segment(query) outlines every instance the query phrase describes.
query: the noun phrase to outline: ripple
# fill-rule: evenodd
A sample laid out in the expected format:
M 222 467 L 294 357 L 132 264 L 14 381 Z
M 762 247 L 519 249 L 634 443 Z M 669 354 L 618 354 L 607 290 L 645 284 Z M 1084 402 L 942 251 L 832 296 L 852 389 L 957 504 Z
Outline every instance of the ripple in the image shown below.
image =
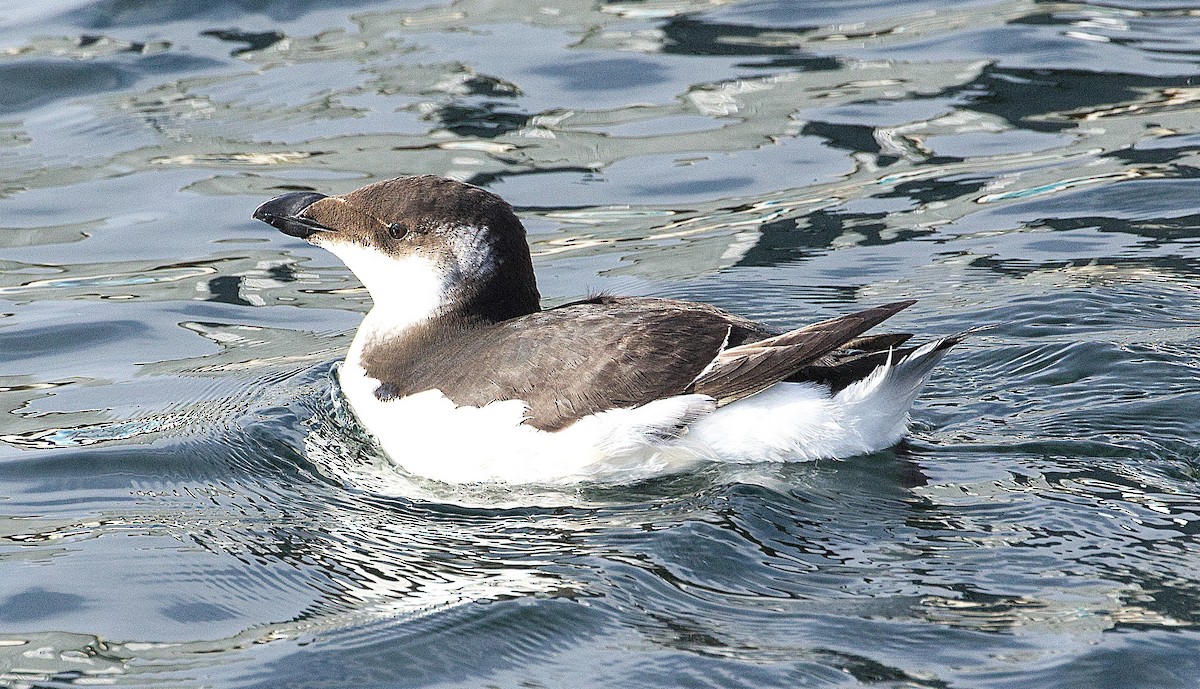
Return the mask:
M 443 6 L 348 2 L 59 0 L 0 19 L 7 97 L 0 94 L 0 246 L 0 369 L 1 591 L 0 683 L 207 686 L 347 685 L 646 686 L 1190 686 L 1197 648 L 1198 437 L 1197 169 L 1196 12 L 1185 3 L 845 2 L 796 9 L 795 2 L 686 0 L 563 5 L 459 1 Z M 484 185 L 514 203 L 529 229 L 547 303 L 561 303 L 592 290 L 701 299 L 783 327 L 902 297 L 922 300 L 895 327 L 933 334 L 989 325 L 949 356 L 917 403 L 911 439 L 891 450 L 842 462 L 705 468 L 630 485 L 511 489 L 439 486 L 395 471 L 342 405 L 330 373 L 369 303 L 357 280 L 332 258 L 247 219 L 261 198 L 296 189 L 338 194 L 381 178 L 438 173 Z

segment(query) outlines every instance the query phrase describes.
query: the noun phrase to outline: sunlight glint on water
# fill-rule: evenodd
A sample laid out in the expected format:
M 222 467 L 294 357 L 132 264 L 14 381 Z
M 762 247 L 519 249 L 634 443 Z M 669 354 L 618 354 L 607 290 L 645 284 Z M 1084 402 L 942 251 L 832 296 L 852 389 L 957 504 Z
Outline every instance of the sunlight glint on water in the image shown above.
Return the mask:
M 1187 3 L 791 2 L 342 2 L 57 0 L 0 10 L 0 403 L 0 686 L 574 686 L 1193 687 L 1200 676 L 1200 509 L 1200 216 L 1196 204 L 1200 163 L 1200 18 Z M 370 302 L 355 278 L 329 255 L 248 219 L 258 202 L 288 190 L 341 193 L 378 179 L 424 172 L 483 184 L 515 204 L 528 229 L 543 296 L 550 305 L 598 291 L 703 300 L 782 328 L 901 298 L 920 299 L 896 327 L 938 335 L 991 324 L 947 359 L 917 404 L 911 440 L 892 450 L 848 461 L 711 467 L 657 480 L 605 487 L 448 487 L 398 472 L 340 407 L 330 372 Z

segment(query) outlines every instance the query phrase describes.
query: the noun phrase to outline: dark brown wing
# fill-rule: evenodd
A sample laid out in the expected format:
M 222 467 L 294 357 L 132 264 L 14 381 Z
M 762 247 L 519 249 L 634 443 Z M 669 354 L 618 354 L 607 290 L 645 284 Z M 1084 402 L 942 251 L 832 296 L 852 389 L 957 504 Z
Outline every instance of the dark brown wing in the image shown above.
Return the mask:
M 880 366 L 890 362 L 894 364 L 902 361 L 918 350 L 920 346 L 902 347 L 913 335 L 906 333 L 867 336 L 856 338 L 837 350 L 801 368 L 786 380 L 794 382 L 813 382 L 828 386 L 834 395 L 851 384 L 864 378 Z M 963 342 L 967 337 L 990 327 L 986 326 L 971 329 L 949 336 L 939 338 L 933 352 L 948 349 Z
M 753 322 L 704 304 L 658 299 L 599 297 L 489 325 L 450 329 L 434 320 L 423 332 L 368 350 L 363 361 L 368 375 L 383 382 L 376 394 L 385 400 L 436 388 L 459 405 L 484 406 L 492 401 L 519 399 L 529 405 L 528 423 L 543 430 L 558 430 L 585 416 L 609 409 L 635 407 L 657 399 L 693 392 L 708 395 L 723 405 L 753 394 L 783 380 L 835 381 L 858 371 L 887 349 L 903 342 L 907 335 L 860 336 L 867 330 L 915 302 L 899 302 L 837 318 L 775 336 Z
M 363 359 L 368 375 L 384 382 L 376 395 L 389 399 L 436 388 L 459 405 L 483 406 L 492 401 L 519 399 L 529 404 L 529 424 L 544 430 L 558 430 L 585 416 L 609 409 L 638 406 L 657 399 L 682 394 L 727 345 L 762 339 L 770 334 L 755 323 L 703 304 L 657 299 L 600 297 L 490 325 L 446 331 L 434 321 L 425 331 L 402 342 L 373 348 Z
M 720 406 L 759 392 L 774 384 L 791 378 L 808 364 L 812 364 L 850 344 L 873 347 L 882 342 L 893 341 L 901 336 L 881 336 L 856 340 L 861 334 L 916 302 L 908 299 L 818 323 L 772 337 L 724 349 L 688 390 L 714 397 Z
M 790 382 L 813 382 L 829 386 L 831 393 L 835 394 L 851 384 L 867 376 L 877 367 L 891 361 L 898 361 L 915 351 L 917 347 L 901 347 L 912 337 L 912 333 L 893 333 L 891 334 L 869 335 L 855 338 L 836 350 L 804 366 L 786 379 Z

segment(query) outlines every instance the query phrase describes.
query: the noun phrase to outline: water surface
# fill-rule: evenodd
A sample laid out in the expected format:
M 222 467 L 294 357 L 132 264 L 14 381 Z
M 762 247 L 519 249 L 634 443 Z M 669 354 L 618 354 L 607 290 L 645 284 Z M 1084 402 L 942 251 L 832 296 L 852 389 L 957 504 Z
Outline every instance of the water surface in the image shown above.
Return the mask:
M 0 684 L 220 687 L 1194 687 L 1200 674 L 1200 247 L 1200 6 L 1183 2 L 799 2 L 697 0 L 494 2 L 55 0 L 0 6 L 0 595 Z M 370 302 L 354 277 L 330 255 L 248 219 L 261 200 L 292 189 L 340 193 L 379 179 L 420 172 L 447 175 L 487 187 L 513 202 L 529 230 L 543 295 L 551 305 L 594 291 L 701 299 L 782 328 L 899 298 L 920 299 L 895 325 L 935 335 L 994 324 L 949 356 L 916 406 L 912 438 L 892 450 L 848 461 L 709 468 L 617 488 L 449 488 L 398 474 L 349 423 L 329 374 Z

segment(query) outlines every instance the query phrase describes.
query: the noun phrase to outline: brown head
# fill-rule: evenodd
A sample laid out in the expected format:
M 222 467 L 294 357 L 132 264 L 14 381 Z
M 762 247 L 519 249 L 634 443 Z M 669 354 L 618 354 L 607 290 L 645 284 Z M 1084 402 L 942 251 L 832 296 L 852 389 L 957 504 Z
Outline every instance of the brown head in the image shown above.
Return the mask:
M 402 306 L 405 299 L 433 306 L 432 316 L 455 316 L 495 323 L 539 310 L 539 298 L 524 229 L 509 204 L 490 192 L 457 181 L 431 176 L 391 179 L 366 186 L 342 196 L 327 196 L 310 191 L 281 195 L 259 206 L 252 215 L 282 231 L 333 252 L 357 275 L 371 293 L 377 307 Z

